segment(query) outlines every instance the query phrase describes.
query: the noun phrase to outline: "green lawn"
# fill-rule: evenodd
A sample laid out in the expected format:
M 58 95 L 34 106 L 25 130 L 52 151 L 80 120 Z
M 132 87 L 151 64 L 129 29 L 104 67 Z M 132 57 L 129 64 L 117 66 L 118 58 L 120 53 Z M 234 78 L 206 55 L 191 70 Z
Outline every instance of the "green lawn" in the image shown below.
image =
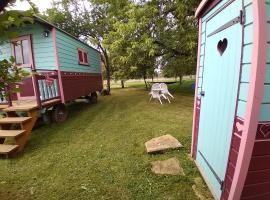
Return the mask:
M 98 104 L 90 105 L 83 102 L 75 103 L 69 106 L 70 115 L 67 121 L 61 125 L 54 124 L 40 127 L 34 130 L 27 146 L 22 154 L 14 159 L 0 159 L 0 200 L 21 200 L 36 199 L 40 200 L 61 199 L 68 199 L 72 200 L 79 199 L 110 199 L 114 200 L 131 199 L 152 199 L 156 200 L 163 199 L 193 200 L 198 198 L 192 188 L 195 183 L 195 179 L 200 176 L 195 166 L 188 156 L 190 152 L 192 123 L 193 101 L 191 86 L 192 82 L 187 81 L 180 89 L 178 84 L 169 86 L 175 97 L 172 103 L 161 106 L 158 102 L 149 102 L 148 92 L 144 90 L 142 83 L 129 83 L 129 87 L 125 89 L 112 89 L 112 95 L 99 98 Z M 152 138 L 165 134 L 170 134 L 176 137 L 185 147 L 178 151 L 171 151 L 163 154 L 149 155 L 145 152 L 144 142 Z M 185 176 L 162 176 L 154 175 L 151 171 L 150 162 L 175 157 L 179 159 L 184 170 Z M 211 197 L 203 182 L 199 187 L 200 193 L 209 199 Z

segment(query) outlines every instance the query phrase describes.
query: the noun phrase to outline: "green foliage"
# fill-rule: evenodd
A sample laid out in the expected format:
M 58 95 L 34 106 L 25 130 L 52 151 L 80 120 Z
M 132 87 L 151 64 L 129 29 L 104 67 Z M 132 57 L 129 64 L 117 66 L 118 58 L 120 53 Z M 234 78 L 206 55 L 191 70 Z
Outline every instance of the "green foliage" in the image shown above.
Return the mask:
M 27 0 L 30 4 L 32 8 L 33 9 L 31 9 L 27 11 L 23 11 L 11 10 L 7 11 L 6 8 L 16 1 L 9 1 L 4 5 L 6 6 L 0 14 L 0 46 L 5 40 L 13 38 L 17 36 L 17 33 L 10 28 L 12 28 L 16 27 L 17 28 L 24 26 L 26 24 L 32 23 L 34 22 L 32 17 L 34 13 L 38 11 L 36 7 L 31 1 L 32 0 Z M 17 84 L 24 78 L 29 74 L 16 66 L 14 58 L 10 58 L 10 60 L 4 60 L 0 61 L 0 91 L 8 90 L 7 89 L 7 87 L 9 87 L 9 91 L 4 95 L 8 95 L 13 92 L 18 92 L 16 88 L 14 87 L 10 87 L 12 84 L 13 86 Z
M 33 23 L 33 19 L 31 18 L 32 14 L 32 11 L 20 11 L 10 10 L 12 11 L 7 11 L 2 14 L 0 14 L 0 36 L 1 42 L 6 38 L 13 38 L 17 36 L 17 33 L 9 30 L 12 27 L 20 27 L 26 24 L 27 23 Z
M 43 17 L 50 21 L 57 26 L 62 29 L 74 36 L 78 38 L 81 37 L 88 37 L 91 32 L 92 32 L 90 28 L 89 29 L 90 20 L 89 22 L 90 19 L 85 7 L 81 8 L 78 6 L 80 6 L 78 2 L 77 1 L 67 0 L 57 0 L 53 1 L 53 7 L 48 9 Z
M 76 36 L 91 42 L 102 52 L 102 59 L 107 80 L 107 86 L 110 85 L 110 78 L 111 73 L 115 79 L 123 80 L 133 78 L 145 78 L 153 76 L 155 68 L 163 68 L 167 76 L 180 76 L 191 73 L 194 73 L 195 69 L 197 38 L 197 22 L 194 16 L 195 10 L 200 1 L 198 0 L 161 0 L 141 1 L 119 0 L 115 1 L 105 0 L 90 0 L 86 1 L 58 0 L 54 2 L 54 8 L 47 10 L 47 19 L 48 19 L 68 32 Z
M 22 79 L 29 75 L 30 74 L 21 68 L 19 68 L 16 66 L 14 58 L 11 58 L 9 61 L 5 59 L 0 61 L 0 91 L 6 90 L 7 93 L 5 93 L 6 96 L 9 95 L 14 92 L 19 92 L 15 85 L 20 83 Z M 8 88 L 8 92 L 7 90 Z
M 85 1 L 63 0 L 54 0 L 53 3 L 53 8 L 47 10 L 45 18 L 64 30 L 68 32 L 76 37 L 92 43 L 94 45 L 100 50 L 102 55 L 101 57 L 105 71 L 105 75 L 107 79 L 107 90 L 110 91 L 110 80 L 112 68 L 110 58 L 108 51 L 103 44 L 103 39 L 105 35 L 109 33 L 112 29 L 110 21 L 111 17 L 108 17 L 109 9 L 108 4 L 102 4 L 102 1 L 94 1 L 89 0 L 88 3 Z M 98 3 L 101 2 L 101 4 Z
M 33 15 L 34 14 L 38 12 L 38 11 L 37 7 L 33 4 L 31 0 L 25 0 L 31 5 L 31 9 L 26 11 L 12 10 L 8 10 L 4 9 L 1 13 L 0 11 L 0 42 L 2 42 L 7 38 L 13 38 L 17 36 L 17 33 L 13 31 L 10 30 L 10 28 L 15 27 L 21 27 L 25 25 L 26 24 L 32 23 L 34 22 L 32 17 Z M 11 5 L 15 2 L 17 2 L 15 0 L 11 0 L 8 4 L 6 4 L 7 7 Z
M 188 1 L 161 1 L 154 0 L 150 1 L 144 1 L 137 3 L 130 3 L 121 10 L 121 14 L 117 16 L 116 20 L 113 24 L 114 31 L 107 34 L 104 42 L 109 50 L 112 61 L 115 68 L 114 76 L 119 79 L 124 78 L 133 78 L 135 73 L 138 77 L 152 76 L 155 68 L 162 68 L 167 76 L 182 76 L 186 74 L 190 74 L 195 72 L 196 51 L 197 41 L 197 23 L 194 17 L 194 11 L 199 2 L 198 0 Z

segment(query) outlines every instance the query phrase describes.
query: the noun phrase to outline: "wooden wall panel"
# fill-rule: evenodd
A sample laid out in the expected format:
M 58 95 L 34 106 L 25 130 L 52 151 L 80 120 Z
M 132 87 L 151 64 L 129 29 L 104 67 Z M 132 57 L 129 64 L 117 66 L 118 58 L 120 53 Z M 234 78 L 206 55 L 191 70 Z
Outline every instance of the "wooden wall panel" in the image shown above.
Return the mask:
M 75 72 L 92 73 L 101 73 L 101 68 L 100 53 L 95 49 L 89 46 L 58 30 L 56 30 L 56 40 L 60 66 L 61 71 Z M 78 55 L 77 50 L 78 48 L 85 49 L 88 54 L 89 65 L 80 65 L 78 62 Z
M 66 72 L 62 72 L 61 75 L 62 75 L 63 89 L 65 100 L 66 101 L 70 101 L 89 94 L 96 91 L 101 91 L 103 87 L 102 78 L 101 74 L 87 73 L 82 73 Z

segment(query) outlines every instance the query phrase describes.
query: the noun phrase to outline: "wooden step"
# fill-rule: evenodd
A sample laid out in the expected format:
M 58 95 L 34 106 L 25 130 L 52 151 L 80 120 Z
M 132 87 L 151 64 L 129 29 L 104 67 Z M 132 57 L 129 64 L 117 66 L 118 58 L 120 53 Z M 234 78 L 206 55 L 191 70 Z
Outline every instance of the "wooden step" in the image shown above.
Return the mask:
M 47 100 L 49 101 L 42 102 L 42 107 L 50 107 L 61 102 L 61 99 L 54 99 L 50 100 Z
M 0 124 L 18 124 L 26 122 L 32 118 L 30 117 L 8 117 L 4 118 L 1 118 L 0 120 Z
M 8 105 L 4 104 L 0 104 L 0 110 L 2 110 L 8 108 Z
M 4 112 L 17 112 L 15 111 L 20 112 L 25 112 L 37 109 L 39 107 L 35 104 L 33 105 L 19 105 L 13 106 L 3 109 Z
M 20 146 L 16 145 L 10 145 L 0 144 L 0 154 L 8 154 L 12 152 L 18 148 Z
M 23 134 L 24 132 L 25 134 L 25 130 L 0 130 L 0 138 L 15 138 Z

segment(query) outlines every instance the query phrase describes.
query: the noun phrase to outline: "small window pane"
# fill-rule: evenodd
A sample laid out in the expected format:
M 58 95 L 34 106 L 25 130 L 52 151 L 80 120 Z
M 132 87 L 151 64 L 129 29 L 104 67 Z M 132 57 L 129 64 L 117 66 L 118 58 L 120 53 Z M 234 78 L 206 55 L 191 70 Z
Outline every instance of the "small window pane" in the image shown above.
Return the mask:
M 84 52 L 84 63 L 86 63 L 87 65 L 88 61 L 87 54 L 88 53 Z
M 79 62 L 83 62 L 83 56 L 82 51 L 78 50 L 79 60 Z
M 23 62 L 22 56 L 21 45 L 21 41 L 16 42 L 14 43 L 15 53 L 15 58 L 16 64 L 22 64 Z
M 23 57 L 24 64 L 29 64 L 30 63 L 29 56 L 30 52 L 28 40 L 23 40 L 22 43 Z

